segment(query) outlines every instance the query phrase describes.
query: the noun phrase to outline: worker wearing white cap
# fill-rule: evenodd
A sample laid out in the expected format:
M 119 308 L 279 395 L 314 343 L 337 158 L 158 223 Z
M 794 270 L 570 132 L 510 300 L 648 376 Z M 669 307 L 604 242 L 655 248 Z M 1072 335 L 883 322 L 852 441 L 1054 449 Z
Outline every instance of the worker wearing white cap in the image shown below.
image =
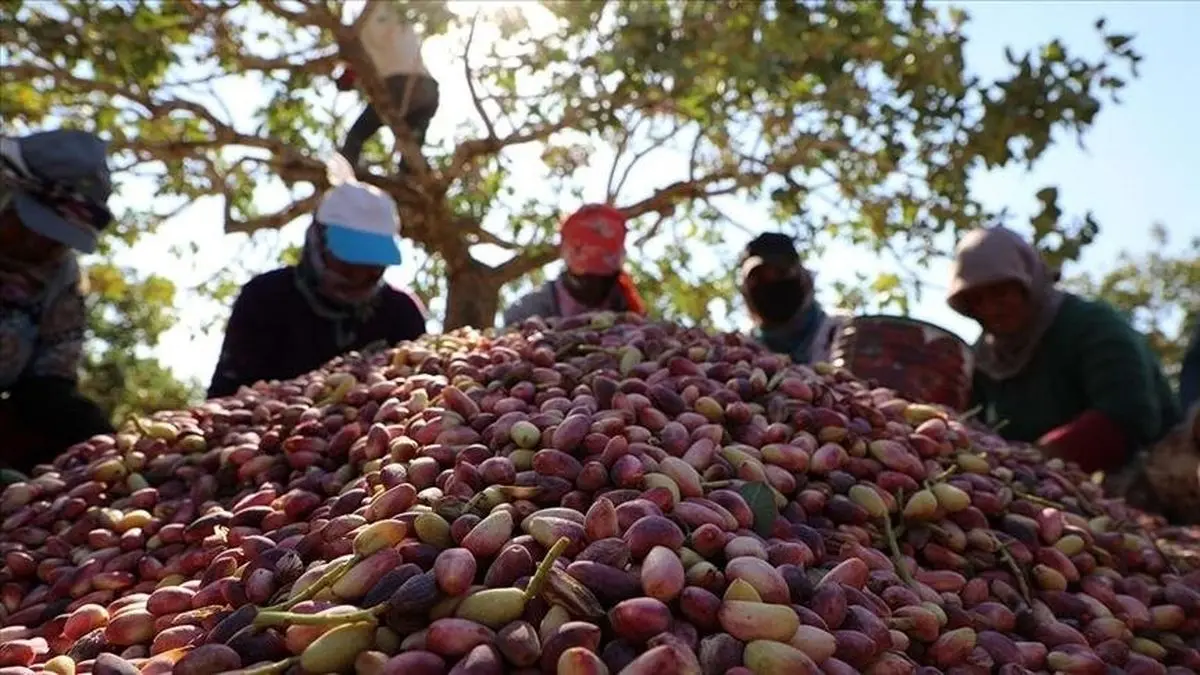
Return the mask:
M 401 263 L 398 212 L 393 200 L 377 188 L 351 181 L 334 186 L 322 200 L 307 234 L 299 264 L 259 275 L 245 285 L 235 303 L 228 323 L 223 349 L 208 392 L 210 398 L 229 395 L 260 380 L 284 380 L 316 369 L 334 357 L 382 341 L 389 344 L 416 338 L 425 332 L 425 310 L 417 297 L 391 286 L 382 278 L 387 267 Z

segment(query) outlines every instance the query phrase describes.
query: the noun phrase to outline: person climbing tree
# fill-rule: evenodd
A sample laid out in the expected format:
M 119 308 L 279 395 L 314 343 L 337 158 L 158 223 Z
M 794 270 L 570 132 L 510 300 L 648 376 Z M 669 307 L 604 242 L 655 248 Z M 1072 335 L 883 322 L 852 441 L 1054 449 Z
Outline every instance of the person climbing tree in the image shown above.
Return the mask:
M 361 43 L 387 87 L 394 102 L 409 128 L 418 147 L 423 146 L 428 128 L 438 109 L 440 98 L 438 82 L 428 73 L 421 54 L 422 39 L 413 26 L 404 20 L 399 2 L 371 2 L 364 11 L 369 13 L 364 22 L 359 35 Z M 369 102 L 348 133 L 341 154 L 357 168 L 364 145 L 383 125 L 383 121 L 373 105 Z M 358 78 L 352 68 L 347 64 L 336 79 L 338 90 L 345 91 L 353 89 Z M 400 173 L 407 173 L 409 164 L 407 156 L 401 158 Z

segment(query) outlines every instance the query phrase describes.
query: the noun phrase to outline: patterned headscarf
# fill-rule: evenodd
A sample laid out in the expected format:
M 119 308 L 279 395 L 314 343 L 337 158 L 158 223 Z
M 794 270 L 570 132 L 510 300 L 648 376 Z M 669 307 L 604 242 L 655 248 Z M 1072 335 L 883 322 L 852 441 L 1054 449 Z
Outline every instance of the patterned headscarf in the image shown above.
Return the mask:
M 316 315 L 333 322 L 336 332 L 335 339 L 339 347 L 346 347 L 356 339 L 357 326 L 368 318 L 374 309 L 376 299 L 385 282 L 381 277 L 374 285 L 365 287 L 352 284 L 326 265 L 324 256 L 327 250 L 324 237 L 325 227 L 315 220 L 307 230 L 300 261 L 296 268 L 296 286 Z
M 96 237 L 111 220 L 111 214 L 104 203 L 109 193 L 103 155 L 95 156 L 101 142 L 85 133 L 62 130 L 37 134 L 22 139 L 0 138 L 0 213 L 11 208 L 25 228 L 84 251 L 94 247 Z M 51 377 L 75 380 L 82 353 L 85 323 L 84 281 L 74 253 L 67 249 L 37 264 L 0 253 L 0 391 L 27 377 Z
M 617 209 L 607 205 L 585 205 L 565 220 L 561 229 L 561 256 L 568 270 L 574 274 L 607 276 L 619 273 L 623 267 L 625 255 L 626 217 Z

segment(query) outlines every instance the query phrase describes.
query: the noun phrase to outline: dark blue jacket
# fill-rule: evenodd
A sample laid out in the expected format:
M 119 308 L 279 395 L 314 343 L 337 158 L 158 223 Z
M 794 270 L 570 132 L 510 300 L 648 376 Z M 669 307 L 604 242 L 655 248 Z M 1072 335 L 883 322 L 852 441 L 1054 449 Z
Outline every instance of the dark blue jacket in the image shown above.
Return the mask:
M 256 276 L 243 287 L 232 309 L 221 354 L 208 393 L 209 398 L 232 395 L 243 385 L 250 385 L 261 380 L 286 380 L 317 369 L 335 357 L 380 341 L 390 345 L 424 335 L 426 319 L 423 304 L 409 293 L 387 286 L 380 291 L 369 317 L 352 327 L 354 338 L 350 345 L 340 349 L 337 340 L 337 328 L 332 322 L 317 315 L 297 287 L 294 267 L 287 267 Z

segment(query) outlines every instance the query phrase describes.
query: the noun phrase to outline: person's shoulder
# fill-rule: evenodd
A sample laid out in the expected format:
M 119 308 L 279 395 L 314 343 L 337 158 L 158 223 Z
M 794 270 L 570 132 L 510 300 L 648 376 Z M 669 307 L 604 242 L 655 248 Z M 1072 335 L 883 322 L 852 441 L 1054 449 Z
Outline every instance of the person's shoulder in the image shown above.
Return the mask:
M 284 267 L 255 275 L 242 286 L 239 293 L 239 298 L 242 302 L 259 300 L 276 297 L 293 292 L 295 288 L 294 267 Z
M 401 311 L 418 315 L 423 319 L 428 317 L 428 312 L 424 304 L 417 295 L 408 289 L 395 286 L 391 284 L 385 284 L 382 290 L 381 297 L 385 305 L 392 311 Z
M 1085 298 L 1074 294 L 1065 294 L 1056 322 L 1062 328 L 1072 333 L 1088 332 L 1093 334 L 1097 331 L 1108 332 L 1129 332 L 1133 330 L 1129 318 L 1123 314 L 1110 304 L 1102 300 Z
M 294 283 L 294 268 L 290 267 L 283 267 L 256 275 L 243 285 L 243 289 L 267 289 L 280 287 Z
M 554 305 L 554 289 L 553 282 L 547 282 L 540 286 L 534 287 L 515 299 L 503 312 L 503 319 L 506 324 L 516 323 L 537 315 L 544 315 L 553 311 Z

